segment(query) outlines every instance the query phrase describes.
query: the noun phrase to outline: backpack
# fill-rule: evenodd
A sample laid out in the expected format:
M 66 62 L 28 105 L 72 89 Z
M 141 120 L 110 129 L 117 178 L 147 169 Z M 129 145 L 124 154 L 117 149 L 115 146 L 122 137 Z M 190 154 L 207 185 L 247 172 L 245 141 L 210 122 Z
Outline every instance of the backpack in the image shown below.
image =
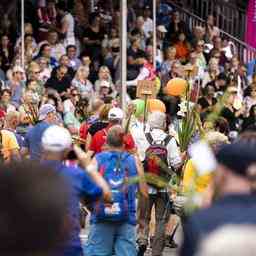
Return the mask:
M 167 146 L 172 138 L 172 136 L 168 135 L 167 135 L 165 139 L 161 141 L 162 140 L 155 141 L 152 137 L 151 133 L 146 133 L 145 136 L 150 145 L 148 149 L 146 150 L 145 155 L 144 167 L 145 173 L 148 173 L 158 177 L 162 178 L 162 180 L 168 183 L 170 180 L 173 173 L 171 169 L 168 164 L 168 153 Z M 157 188 L 158 188 L 156 184 L 155 183 L 147 182 L 151 185 Z
M 96 155 L 96 157 L 99 167 L 99 171 L 102 176 L 108 184 L 112 193 L 112 203 L 105 203 L 101 200 L 96 202 L 94 205 L 94 214 L 97 220 L 102 221 L 118 222 L 122 221 L 126 221 L 128 218 L 128 187 L 125 183 L 128 177 L 128 170 L 125 163 L 125 160 L 129 154 L 122 152 L 106 152 Z

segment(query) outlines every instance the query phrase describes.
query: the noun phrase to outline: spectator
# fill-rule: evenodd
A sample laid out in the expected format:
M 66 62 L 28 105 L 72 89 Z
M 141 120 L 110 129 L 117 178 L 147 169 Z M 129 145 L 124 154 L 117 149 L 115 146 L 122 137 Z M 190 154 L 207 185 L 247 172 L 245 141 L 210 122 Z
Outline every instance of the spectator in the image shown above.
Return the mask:
M 46 81 L 45 86 L 46 88 L 50 88 L 56 90 L 61 96 L 65 94 L 69 89 L 71 85 L 71 81 L 69 77 L 67 74 L 68 70 L 66 66 L 59 66 L 57 69 L 56 76 L 53 76 L 53 75 Z
M 218 28 L 219 27 L 214 26 L 214 16 L 212 15 L 208 15 L 206 23 L 206 33 L 205 35 L 206 39 L 206 43 L 212 43 L 214 37 L 216 37 L 220 36 L 220 32 Z
M 39 121 L 34 127 L 30 129 L 26 135 L 24 143 L 22 150 L 22 154 L 23 156 L 28 154 L 29 152 L 30 158 L 30 159 L 35 160 L 39 160 L 41 157 L 42 150 L 41 143 L 42 137 L 45 130 L 51 125 L 55 123 L 56 119 L 56 111 L 55 107 L 49 104 L 46 104 L 41 106 L 39 110 L 39 118 L 38 116 Z
M 149 6 L 146 6 L 144 12 L 144 17 L 143 15 L 144 21 L 143 29 L 146 37 L 147 38 L 148 38 L 152 36 L 153 30 L 153 21 L 151 17 L 151 10 Z
M 131 41 L 131 47 L 128 49 L 127 56 L 128 63 L 127 68 L 127 78 L 128 80 L 132 80 L 136 78 L 138 75 L 140 71 L 140 69 L 144 63 L 145 61 L 145 52 L 141 50 L 140 45 L 140 38 L 133 38 Z
M 72 81 L 72 86 L 78 90 L 82 97 L 86 97 L 89 98 L 93 96 L 94 94 L 94 89 L 92 84 L 88 79 L 88 78 L 90 71 L 88 66 L 80 66 L 78 69 L 74 78 Z
M 56 6 L 57 14 L 59 14 L 61 18 L 61 22 L 60 26 L 57 30 L 61 35 L 64 41 L 63 43 L 65 48 L 66 47 L 69 45 L 74 45 L 76 44 L 75 39 L 74 28 L 75 30 L 75 22 L 73 16 L 69 13 L 65 2 L 60 0 Z
M 11 103 L 16 107 L 18 107 L 21 103 L 21 99 L 24 88 L 24 84 L 23 79 L 24 81 L 24 76 L 25 72 L 23 68 L 19 66 L 14 66 L 12 70 L 12 78 L 6 84 L 8 89 L 10 89 L 11 93 Z
M 66 53 L 69 59 L 69 63 L 70 67 L 71 67 L 76 71 L 79 67 L 81 65 L 81 61 L 77 58 L 77 49 L 75 45 L 68 45 L 66 48 Z
M 186 63 L 189 55 L 190 50 L 190 46 L 188 42 L 184 33 L 180 33 L 178 37 L 178 41 L 174 45 L 176 49 L 176 59 L 180 60 L 182 63 Z
M 165 50 L 166 54 L 165 54 L 166 56 L 165 61 L 163 63 L 161 67 L 161 71 L 162 75 L 164 75 L 170 72 L 171 70 L 172 64 L 176 61 L 176 57 L 177 51 L 175 47 L 169 47 Z
M 11 64 L 14 57 L 14 50 L 9 38 L 7 35 L 3 35 L 1 38 L 0 50 L 1 66 L 2 69 L 5 73 L 11 66 Z

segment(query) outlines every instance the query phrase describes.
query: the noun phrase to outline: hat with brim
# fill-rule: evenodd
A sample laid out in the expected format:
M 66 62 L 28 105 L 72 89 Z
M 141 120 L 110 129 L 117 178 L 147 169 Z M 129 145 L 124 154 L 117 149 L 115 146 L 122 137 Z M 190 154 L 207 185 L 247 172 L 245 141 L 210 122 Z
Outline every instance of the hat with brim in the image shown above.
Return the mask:
M 39 110 L 39 121 L 41 121 L 45 119 L 49 113 L 56 112 L 56 108 L 53 105 L 49 104 L 44 104 L 44 106 L 43 104 Z

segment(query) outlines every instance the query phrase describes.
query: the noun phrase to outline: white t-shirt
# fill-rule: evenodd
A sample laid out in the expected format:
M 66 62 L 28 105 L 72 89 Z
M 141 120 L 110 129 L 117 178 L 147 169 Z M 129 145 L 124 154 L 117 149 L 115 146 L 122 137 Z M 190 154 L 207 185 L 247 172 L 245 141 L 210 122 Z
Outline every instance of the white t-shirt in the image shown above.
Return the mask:
M 61 22 L 62 23 L 67 23 L 68 25 L 68 27 L 65 39 L 64 40 L 64 45 L 65 47 L 69 45 L 75 45 L 75 39 L 74 30 L 75 24 L 73 16 L 69 13 L 67 13 L 63 18 Z
M 143 27 L 143 31 L 144 31 L 146 37 L 149 38 L 150 36 L 150 32 L 153 32 L 153 20 L 149 18 L 147 18 L 144 23 Z

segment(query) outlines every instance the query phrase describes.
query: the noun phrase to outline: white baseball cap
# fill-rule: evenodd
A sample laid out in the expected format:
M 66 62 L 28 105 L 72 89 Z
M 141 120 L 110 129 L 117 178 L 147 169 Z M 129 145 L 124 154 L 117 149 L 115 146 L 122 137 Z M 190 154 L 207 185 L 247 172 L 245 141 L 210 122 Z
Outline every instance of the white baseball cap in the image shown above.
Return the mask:
M 65 150 L 71 148 L 72 144 L 72 139 L 71 135 L 68 130 L 62 127 L 55 125 L 53 125 L 48 128 L 47 128 L 43 134 L 41 143 L 44 150 L 47 150 L 53 152 L 60 152 Z
M 159 25 L 158 27 L 157 25 L 157 30 L 162 33 L 167 33 L 168 32 L 164 25 Z
M 110 110 L 108 114 L 108 119 L 111 120 L 122 120 L 124 117 L 124 113 L 122 109 L 117 107 L 110 109 Z

